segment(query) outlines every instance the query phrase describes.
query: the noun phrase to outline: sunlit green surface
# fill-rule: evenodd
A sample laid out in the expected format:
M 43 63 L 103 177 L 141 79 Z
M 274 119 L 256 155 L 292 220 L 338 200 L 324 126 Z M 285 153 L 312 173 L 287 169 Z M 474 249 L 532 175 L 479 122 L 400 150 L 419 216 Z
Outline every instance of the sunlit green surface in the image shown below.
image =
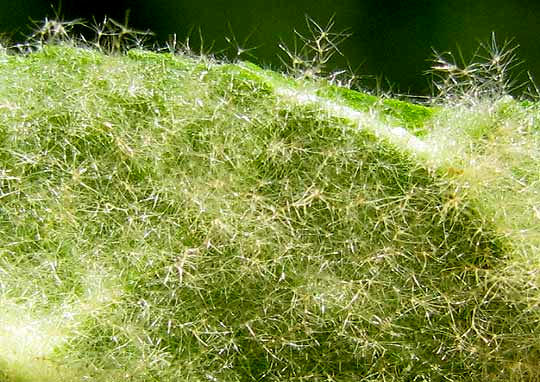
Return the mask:
M 540 379 L 539 303 L 540 183 L 538 110 L 535 102 L 526 107 L 508 97 L 429 108 L 332 87 L 324 81 L 294 79 L 244 63 L 222 65 L 210 59 L 137 50 L 111 55 L 65 45 L 49 45 L 29 55 L 0 54 L 0 377 L 7 381 L 325 381 L 519 381 Z

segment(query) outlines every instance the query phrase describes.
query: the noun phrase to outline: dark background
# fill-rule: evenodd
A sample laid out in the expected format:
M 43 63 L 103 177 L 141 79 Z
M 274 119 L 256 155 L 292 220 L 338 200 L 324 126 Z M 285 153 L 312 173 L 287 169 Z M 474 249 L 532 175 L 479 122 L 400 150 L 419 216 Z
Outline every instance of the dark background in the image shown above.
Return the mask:
M 540 78 L 540 1 L 482 0 L 458 0 L 450 1 L 424 0 L 394 1 L 360 0 L 198 0 L 122 0 L 103 3 L 87 1 L 69 1 L 19 0 L 0 0 L 0 33 L 12 41 L 20 41 L 31 32 L 32 20 L 37 21 L 59 14 L 64 20 L 81 19 L 102 21 L 105 15 L 122 22 L 129 9 L 129 27 L 154 31 L 156 40 L 163 44 L 174 32 L 181 42 L 191 33 L 192 47 L 199 48 L 199 27 L 206 46 L 214 43 L 212 51 L 233 54 L 234 48 L 226 43 L 225 37 L 234 38 L 245 48 L 257 47 L 241 58 L 278 69 L 284 67 L 276 56 L 281 52 L 277 45 L 281 41 L 291 47 L 295 30 L 306 33 L 305 14 L 323 25 L 335 14 L 335 32 L 347 29 L 353 34 L 341 46 L 346 59 L 338 57 L 332 63 L 332 68 L 346 68 L 348 63 L 359 75 L 384 76 L 384 87 L 391 87 L 394 92 L 422 95 L 430 94 L 429 79 L 425 73 L 430 67 L 433 50 L 457 52 L 458 45 L 467 60 L 478 47 L 479 41 L 488 42 L 493 31 L 501 45 L 506 40 L 513 39 L 513 45 L 519 45 L 517 52 L 521 60 L 525 61 L 521 69 L 530 71 L 533 77 Z

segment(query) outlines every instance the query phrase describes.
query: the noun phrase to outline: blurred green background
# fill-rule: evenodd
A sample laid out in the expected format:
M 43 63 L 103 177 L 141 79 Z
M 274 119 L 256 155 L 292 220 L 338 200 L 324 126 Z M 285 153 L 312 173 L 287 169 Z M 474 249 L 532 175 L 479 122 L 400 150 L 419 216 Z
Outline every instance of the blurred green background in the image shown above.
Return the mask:
M 513 44 L 521 46 L 516 53 L 525 62 L 520 69 L 529 71 L 535 79 L 540 77 L 540 50 L 537 36 L 540 29 L 540 1 L 483 0 L 479 1 L 462 0 L 450 1 L 420 0 L 402 1 L 350 0 L 265 0 L 199 0 L 146 0 L 95 2 L 66 1 L 62 3 L 39 0 L 0 0 L 0 32 L 12 41 L 19 41 L 31 32 L 31 20 L 38 21 L 58 13 L 66 20 L 78 18 L 101 21 L 105 15 L 122 22 L 129 9 L 129 25 L 134 28 L 154 31 L 156 41 L 163 43 L 174 33 L 181 42 L 191 33 L 192 48 L 198 49 L 200 28 L 206 46 L 214 45 L 212 51 L 234 56 L 234 50 L 224 37 L 234 38 L 245 48 L 255 48 L 242 57 L 263 65 L 281 69 L 279 42 L 292 46 L 295 29 L 302 33 L 306 32 L 305 14 L 324 25 L 335 14 L 335 32 L 347 29 L 353 35 L 343 43 L 342 48 L 345 58 L 336 56 L 331 68 L 340 69 L 350 67 L 360 75 L 376 77 L 383 76 L 383 88 L 399 93 L 426 95 L 430 93 L 429 78 L 424 72 L 430 68 L 433 50 L 457 52 L 458 45 L 465 58 L 469 59 L 478 46 L 479 41 L 487 42 L 494 31 L 501 45 L 506 40 L 513 39 Z

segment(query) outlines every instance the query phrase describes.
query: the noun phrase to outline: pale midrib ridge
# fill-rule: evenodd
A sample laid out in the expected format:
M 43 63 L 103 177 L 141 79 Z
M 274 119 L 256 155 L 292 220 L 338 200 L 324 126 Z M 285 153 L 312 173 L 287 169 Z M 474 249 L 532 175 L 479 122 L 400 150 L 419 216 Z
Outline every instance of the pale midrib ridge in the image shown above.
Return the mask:
M 440 150 L 435 143 L 427 143 L 401 126 L 391 126 L 381 121 L 375 111 L 366 112 L 362 112 L 320 96 L 307 92 L 288 87 L 275 87 L 275 93 L 286 100 L 295 102 L 302 105 L 315 104 L 331 115 L 349 120 L 358 128 L 368 130 L 376 136 L 385 139 L 394 144 L 408 151 L 413 154 L 431 157 Z

